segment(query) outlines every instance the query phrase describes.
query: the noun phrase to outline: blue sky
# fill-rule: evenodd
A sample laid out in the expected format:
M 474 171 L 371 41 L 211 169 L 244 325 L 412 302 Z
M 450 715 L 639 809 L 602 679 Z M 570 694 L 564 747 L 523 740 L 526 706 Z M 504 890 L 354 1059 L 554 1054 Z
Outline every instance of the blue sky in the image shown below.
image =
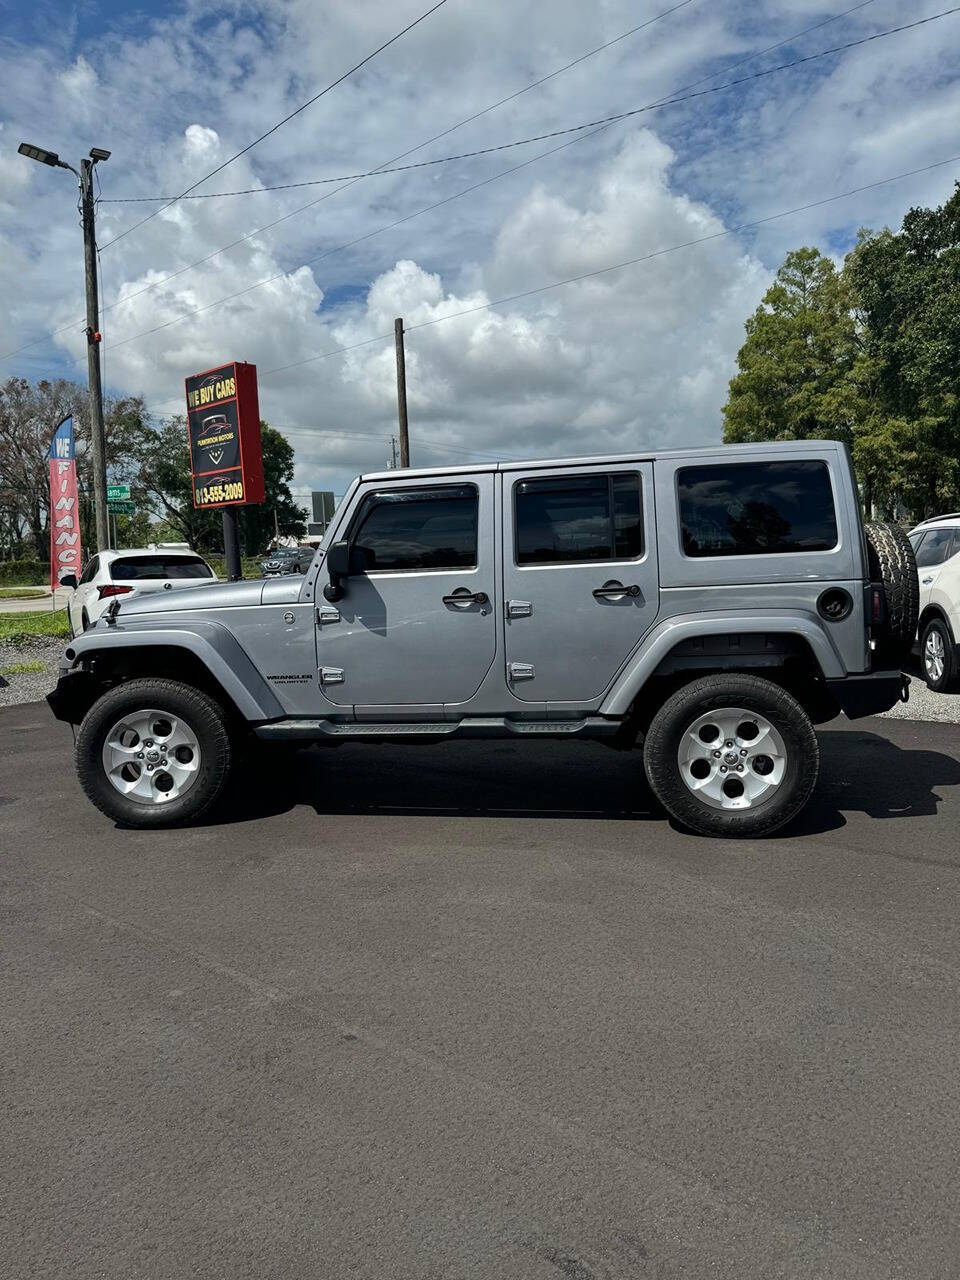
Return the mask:
M 106 375 L 112 393 L 142 393 L 158 414 L 177 410 L 184 375 L 234 357 L 258 363 L 263 411 L 296 444 L 300 482 L 340 490 L 349 472 L 383 463 L 394 422 L 393 357 L 388 343 L 357 344 L 392 330 L 394 314 L 428 327 L 410 334 L 408 358 L 415 461 L 463 460 L 471 449 L 516 456 L 714 439 L 745 321 L 787 250 L 808 242 L 841 257 L 861 226 L 897 225 L 909 205 L 942 202 L 960 171 L 953 165 L 779 222 L 501 307 L 446 321 L 448 314 L 664 248 L 958 154 L 960 16 L 609 128 L 389 231 L 372 233 L 564 141 L 366 180 L 305 209 L 329 188 L 180 203 L 102 252 Z M 105 198 L 177 192 L 216 166 L 423 11 L 428 4 L 294 0 L 268 4 L 52 4 L 0 4 L 0 285 L 0 354 L 67 327 L 2 363 L 6 375 L 84 377 L 82 264 L 71 177 L 16 156 L 24 137 L 76 161 L 93 144 L 113 151 L 101 175 Z M 208 192 L 294 181 L 374 167 L 673 5 L 677 0 L 513 0 L 452 0 L 366 67 L 200 189 Z M 429 158 L 540 133 L 656 100 L 724 68 L 850 8 L 853 0 L 691 0 L 684 7 L 409 157 Z M 948 8 L 934 0 L 875 0 L 731 74 L 738 76 Z M 97 212 L 102 245 L 154 206 L 102 204 Z M 346 355 L 310 362 L 310 356 L 348 346 Z

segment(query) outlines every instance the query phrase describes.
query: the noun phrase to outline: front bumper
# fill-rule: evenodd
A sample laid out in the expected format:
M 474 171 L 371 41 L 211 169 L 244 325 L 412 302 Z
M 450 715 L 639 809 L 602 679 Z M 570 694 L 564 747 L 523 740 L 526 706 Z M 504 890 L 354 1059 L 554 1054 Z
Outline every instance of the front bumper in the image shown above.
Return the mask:
M 46 699 L 55 718 L 67 723 L 80 724 L 96 693 L 96 685 L 90 673 L 81 668 L 66 670 L 61 665 L 61 672 L 57 684 Z
M 862 675 L 857 675 L 826 681 L 827 688 L 847 717 L 852 720 L 888 711 L 900 701 L 906 702 L 909 697 L 910 678 L 899 670 L 884 670 Z

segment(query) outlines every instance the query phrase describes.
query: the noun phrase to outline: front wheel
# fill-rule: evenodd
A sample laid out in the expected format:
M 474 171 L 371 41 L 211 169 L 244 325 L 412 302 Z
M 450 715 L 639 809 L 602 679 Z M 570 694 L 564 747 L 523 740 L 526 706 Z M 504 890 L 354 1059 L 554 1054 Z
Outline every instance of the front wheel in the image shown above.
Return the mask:
M 75 756 L 78 777 L 87 796 L 104 814 L 129 827 L 157 827 L 175 825 L 196 820 L 213 805 L 227 783 L 234 755 L 224 709 L 205 693 L 175 680 L 144 678 L 115 687 L 95 702 L 84 719 L 76 739 Z
M 925 626 L 922 634 L 920 650 L 924 676 L 928 687 L 935 692 L 950 692 L 956 687 L 957 679 L 955 650 L 952 636 L 946 624 L 940 618 L 932 618 Z
M 791 820 L 805 805 L 815 786 L 819 768 L 819 748 L 812 722 L 798 702 L 782 688 L 766 680 L 746 674 L 713 675 L 693 681 L 670 696 L 655 715 L 644 742 L 644 764 L 650 786 L 668 813 L 689 830 L 706 835 L 749 838 L 770 833 Z

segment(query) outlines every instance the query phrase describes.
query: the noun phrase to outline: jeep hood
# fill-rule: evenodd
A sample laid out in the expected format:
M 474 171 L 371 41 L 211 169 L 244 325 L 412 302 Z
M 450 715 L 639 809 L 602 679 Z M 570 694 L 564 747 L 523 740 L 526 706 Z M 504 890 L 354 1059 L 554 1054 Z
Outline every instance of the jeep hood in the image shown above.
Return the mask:
M 230 583 L 218 583 L 186 590 L 171 589 L 132 597 L 128 601 L 119 596 L 120 604 L 118 621 L 122 622 L 128 618 L 176 612 L 196 612 L 202 610 L 260 605 L 265 583 L 261 580 Z

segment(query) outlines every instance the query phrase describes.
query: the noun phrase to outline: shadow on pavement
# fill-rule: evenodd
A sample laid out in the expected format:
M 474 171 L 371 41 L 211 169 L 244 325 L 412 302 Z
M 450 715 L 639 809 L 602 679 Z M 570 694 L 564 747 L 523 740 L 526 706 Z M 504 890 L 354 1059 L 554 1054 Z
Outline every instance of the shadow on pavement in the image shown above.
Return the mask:
M 579 819 L 626 821 L 666 820 L 645 783 L 639 753 L 616 753 L 590 743 L 462 743 L 416 748 L 362 745 L 288 753 L 263 749 L 243 764 L 227 804 L 209 819 L 209 826 L 252 821 L 286 812 L 297 806 L 311 806 L 318 816 L 353 814 Z M 937 787 L 960 785 L 960 761 L 937 750 L 906 749 L 872 731 L 834 730 L 821 734 L 821 775 L 815 795 L 798 819 L 776 835 L 782 839 L 822 833 L 846 826 L 845 813 L 860 812 L 874 819 L 936 817 L 941 800 Z
M 838 730 L 820 735 L 821 761 L 820 780 L 813 798 L 799 818 L 778 835 L 787 837 L 821 833 L 845 826 L 844 812 L 861 812 L 873 819 L 936 817 L 941 799 L 937 787 L 960 785 L 960 761 L 938 750 L 906 749 L 875 733 L 853 730 Z

